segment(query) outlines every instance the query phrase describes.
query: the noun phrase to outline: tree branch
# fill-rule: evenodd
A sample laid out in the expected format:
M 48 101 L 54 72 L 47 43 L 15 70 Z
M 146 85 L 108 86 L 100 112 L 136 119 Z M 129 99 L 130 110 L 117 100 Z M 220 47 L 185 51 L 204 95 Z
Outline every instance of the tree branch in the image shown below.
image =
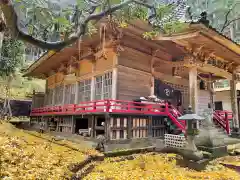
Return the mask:
M 221 32 L 233 22 L 239 20 L 240 20 L 240 17 L 233 19 L 226 24 L 225 25 L 225 26 Z
M 87 17 L 81 25 L 80 23 L 78 30 L 76 34 L 71 36 L 70 38 L 64 41 L 54 42 L 49 42 L 39 39 L 35 38 L 28 34 L 20 30 L 18 26 L 18 18 L 13 5 L 12 2 L 8 1 L 8 3 L 4 3 L 4 0 L 0 1 L 0 6 L 2 10 L 6 20 L 6 23 L 8 27 L 11 31 L 12 35 L 16 37 L 21 40 L 25 41 L 41 48 L 46 49 L 59 50 L 73 43 L 79 39 L 79 37 L 84 35 L 85 33 L 88 22 L 95 20 L 97 21 L 101 19 L 105 16 L 109 15 L 118 10 L 132 3 L 138 4 L 144 6 L 148 8 L 153 8 L 153 6 L 144 2 L 140 0 L 127 0 L 119 4 L 112 6 L 106 10 L 96 14 L 93 14 Z
M 227 26 L 226 25 L 228 21 L 228 17 L 233 8 L 229 9 L 225 16 L 225 20 L 223 26 L 221 30 L 222 33 L 223 31 Z

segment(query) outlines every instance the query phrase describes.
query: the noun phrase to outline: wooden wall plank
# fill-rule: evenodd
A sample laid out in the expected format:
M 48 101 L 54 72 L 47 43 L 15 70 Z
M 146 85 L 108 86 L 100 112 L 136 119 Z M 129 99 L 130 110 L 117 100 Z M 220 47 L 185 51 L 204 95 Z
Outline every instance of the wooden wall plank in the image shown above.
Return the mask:
M 120 53 L 120 57 L 119 55 L 118 60 L 119 65 L 123 65 L 124 66 L 129 67 L 140 70 L 147 72 L 151 72 L 151 56 L 147 56 L 147 55 L 136 50 L 126 47 L 124 47 L 124 51 Z
M 77 76 L 82 76 L 93 72 L 92 71 L 93 64 L 90 60 L 84 59 L 85 60 L 81 60 L 79 63 L 79 69 L 77 71 Z
M 102 57 L 101 58 L 96 60 L 96 64 L 95 69 L 97 71 L 104 71 L 112 68 L 114 64 L 116 57 L 116 53 L 112 51 L 114 50 L 111 49 L 107 49 L 105 50 L 106 58 L 108 59 L 106 59 Z
M 129 68 L 122 66 L 118 66 L 118 70 L 117 95 L 117 99 L 124 100 L 131 100 L 137 98 L 138 98 L 141 96 L 149 96 L 151 92 L 151 76 L 150 72 L 149 74 L 135 69 Z

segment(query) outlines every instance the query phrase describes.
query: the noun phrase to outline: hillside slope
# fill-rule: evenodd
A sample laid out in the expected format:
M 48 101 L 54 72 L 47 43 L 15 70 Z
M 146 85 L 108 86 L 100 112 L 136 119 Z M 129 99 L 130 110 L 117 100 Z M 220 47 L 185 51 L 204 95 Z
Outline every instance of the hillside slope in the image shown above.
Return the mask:
M 69 170 L 72 165 L 82 162 L 89 154 L 97 154 L 96 150 L 86 149 L 79 145 L 66 141 L 60 143 L 64 144 L 68 144 L 68 147 L 56 144 L 54 140 L 51 140 L 52 137 L 22 130 L 20 130 L 9 124 L 5 123 L 1 123 L 0 126 L 0 179 L 7 178 L 7 177 L 13 180 L 35 180 L 33 179 L 43 180 L 50 179 L 55 180 L 66 179 L 70 178 L 73 173 Z M 48 138 L 50 141 L 41 138 L 42 135 L 44 138 Z M 77 148 L 80 151 L 73 150 Z

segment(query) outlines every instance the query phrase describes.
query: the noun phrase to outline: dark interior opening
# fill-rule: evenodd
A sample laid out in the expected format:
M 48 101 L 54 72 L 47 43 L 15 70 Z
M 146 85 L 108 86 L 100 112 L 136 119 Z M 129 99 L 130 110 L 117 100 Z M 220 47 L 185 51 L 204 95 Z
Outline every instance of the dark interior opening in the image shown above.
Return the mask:
M 105 122 L 105 118 L 103 117 L 96 117 L 96 127 L 97 125 L 98 129 L 96 129 L 96 136 L 100 135 L 104 135 L 105 133 L 105 127 L 104 129 Z
M 105 122 L 105 118 L 103 117 L 97 117 L 97 126 L 102 126 L 102 122 Z
M 103 130 L 96 130 L 96 136 L 100 135 L 104 135 L 105 131 Z
M 79 133 L 79 129 L 88 129 L 88 118 L 76 118 L 75 121 L 75 133 Z
M 201 90 L 205 90 L 205 84 L 203 80 L 201 80 L 199 86 L 200 91 Z
M 223 110 L 223 106 L 222 101 L 217 101 L 213 104 L 215 105 L 215 110 Z
M 49 122 L 48 124 L 49 124 L 50 131 L 56 131 L 57 125 L 57 121 L 52 117 Z

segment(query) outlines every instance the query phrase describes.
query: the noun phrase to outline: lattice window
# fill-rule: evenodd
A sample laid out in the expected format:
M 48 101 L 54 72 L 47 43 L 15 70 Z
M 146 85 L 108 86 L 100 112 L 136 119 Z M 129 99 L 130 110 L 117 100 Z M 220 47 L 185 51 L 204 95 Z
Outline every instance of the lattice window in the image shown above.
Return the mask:
M 55 105 L 59 105 L 62 104 L 63 100 L 63 86 L 58 86 L 55 88 L 54 99 L 54 103 Z
M 69 84 L 71 85 L 66 85 L 65 88 L 65 97 L 64 104 L 74 104 L 75 102 L 75 86 L 76 88 L 75 84 Z
M 162 118 L 156 117 L 152 117 L 152 136 L 155 137 L 162 137 L 164 136 L 165 128 L 164 123 L 164 119 Z
M 101 76 L 96 76 L 95 79 L 95 99 L 98 100 L 107 99 L 111 98 L 112 92 L 112 72 L 109 72 Z
M 126 139 L 127 137 L 127 119 L 128 121 L 127 117 L 123 117 L 119 118 L 111 118 L 110 121 L 110 129 L 111 127 L 110 135 L 110 139 Z
M 103 98 L 106 99 L 111 98 L 112 94 L 112 72 L 110 72 L 105 74 L 104 75 L 103 91 Z
M 132 137 L 135 138 L 143 138 L 148 137 L 148 119 L 144 118 L 133 118 L 132 123 Z
M 103 86 L 102 88 L 103 84 L 103 76 L 97 76 L 95 79 L 95 99 L 97 100 L 101 100 L 102 98 L 102 92 Z
M 72 126 L 73 124 L 72 117 L 68 116 L 64 116 L 66 117 L 58 117 L 57 123 L 58 123 L 57 127 L 57 131 L 59 132 L 63 132 L 70 133 L 72 132 Z
M 91 79 L 87 79 L 87 80 L 80 81 L 78 85 L 79 85 L 78 100 L 78 102 L 86 102 L 91 100 Z

